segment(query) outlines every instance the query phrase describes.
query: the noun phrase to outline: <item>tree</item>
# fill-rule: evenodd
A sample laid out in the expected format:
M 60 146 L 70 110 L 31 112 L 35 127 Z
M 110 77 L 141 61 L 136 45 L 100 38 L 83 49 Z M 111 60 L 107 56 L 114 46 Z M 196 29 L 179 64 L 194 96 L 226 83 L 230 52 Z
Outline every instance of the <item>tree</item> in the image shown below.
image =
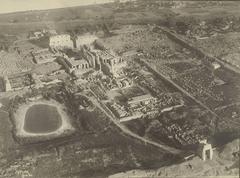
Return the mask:
M 176 26 L 178 33 L 183 34 L 185 35 L 188 29 L 188 25 L 184 22 L 180 21 L 181 22 L 176 22 Z

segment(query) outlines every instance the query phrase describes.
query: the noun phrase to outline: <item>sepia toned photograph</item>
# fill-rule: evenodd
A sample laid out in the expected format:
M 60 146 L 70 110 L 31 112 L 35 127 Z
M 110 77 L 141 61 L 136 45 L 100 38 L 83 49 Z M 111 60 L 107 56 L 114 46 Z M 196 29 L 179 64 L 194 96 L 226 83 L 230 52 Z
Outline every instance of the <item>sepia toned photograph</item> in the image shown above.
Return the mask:
M 0 178 L 224 178 L 239 178 L 240 164 L 240 50 L 240 1 L 170 0 L 0 0 Z

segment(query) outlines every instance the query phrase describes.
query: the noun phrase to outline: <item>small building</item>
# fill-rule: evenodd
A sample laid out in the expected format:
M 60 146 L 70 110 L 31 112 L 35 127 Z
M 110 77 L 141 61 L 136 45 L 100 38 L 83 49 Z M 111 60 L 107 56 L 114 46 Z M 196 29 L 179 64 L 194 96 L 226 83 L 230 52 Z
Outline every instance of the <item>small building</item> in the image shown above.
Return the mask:
M 207 159 L 212 160 L 213 158 L 213 149 L 211 144 L 207 143 L 207 140 L 205 139 L 199 142 L 199 146 L 198 153 L 202 160 L 205 161 Z
M 220 86 L 226 84 L 226 82 L 221 79 L 217 77 L 215 77 L 213 82 L 214 82 L 215 85 Z
M 68 34 L 63 34 L 59 35 L 55 35 L 50 37 L 49 40 L 49 46 L 52 48 L 73 48 L 73 42 L 70 35 Z
M 40 79 L 40 75 L 35 74 L 37 73 L 32 73 L 32 80 L 33 80 L 35 84 L 35 88 L 39 88 L 43 86 L 41 80 Z
M 4 83 L 5 91 L 14 91 L 19 90 L 30 87 L 33 83 L 32 78 L 33 77 L 29 74 L 22 73 L 24 74 L 20 74 L 12 76 L 4 76 Z
M 64 58 L 59 58 L 59 61 L 64 67 L 67 71 L 68 72 L 73 74 L 77 76 L 81 75 L 87 72 L 94 71 L 99 71 L 101 70 L 101 66 L 100 61 L 98 55 L 96 55 L 96 53 L 91 51 L 90 49 L 83 47 L 82 46 L 80 50 L 74 49 L 68 49 L 64 50 L 64 54 L 62 57 Z
M 82 74 L 89 71 L 90 70 L 90 66 L 88 62 L 88 61 L 83 58 L 78 58 L 70 57 L 72 58 L 67 57 L 66 59 L 66 57 L 61 61 L 63 65 L 69 73 L 73 73 L 77 75 Z
M 135 50 L 129 50 L 131 51 L 127 51 L 122 54 L 123 57 L 129 57 L 137 55 L 139 53 Z
M 111 74 L 115 77 L 118 77 L 119 73 L 121 72 L 122 68 L 126 66 L 126 61 L 122 58 L 118 56 L 114 56 L 116 55 L 109 53 L 111 52 L 104 50 L 106 51 L 99 50 L 96 52 L 99 57 L 101 64 L 101 68 L 104 73 L 108 75 Z
M 114 102 L 111 106 L 111 107 L 114 111 L 114 113 L 118 118 L 122 118 L 127 116 L 128 113 L 124 107 L 125 106 L 122 106 Z
M 116 81 L 118 88 L 126 88 L 131 86 L 132 84 L 133 83 L 129 80 L 125 78 L 123 79 L 121 79 Z
M 57 35 L 57 33 L 55 29 L 48 29 L 50 30 L 46 30 L 46 33 L 50 35 Z
M 147 105 L 151 103 L 151 102 L 155 102 L 156 100 L 156 98 L 155 98 L 149 94 L 144 94 L 146 95 L 142 95 L 134 97 L 133 97 L 130 99 L 129 99 L 127 103 L 131 106 L 134 107 L 138 105 Z
M 56 56 L 52 53 L 50 52 L 48 48 L 44 48 L 46 49 L 42 49 L 32 53 L 34 61 L 36 62 L 34 63 L 41 64 L 51 62 L 53 62 L 56 58 Z
M 7 76 L 4 76 L 3 79 L 4 84 L 4 88 L 6 92 L 9 91 L 13 90 L 12 89 L 10 82 Z
M 212 68 L 215 70 L 219 69 L 221 66 L 220 64 L 216 62 L 212 62 Z
M 31 39 L 38 39 L 44 36 L 44 33 L 41 31 L 34 31 L 36 32 L 31 32 L 28 34 L 28 38 Z

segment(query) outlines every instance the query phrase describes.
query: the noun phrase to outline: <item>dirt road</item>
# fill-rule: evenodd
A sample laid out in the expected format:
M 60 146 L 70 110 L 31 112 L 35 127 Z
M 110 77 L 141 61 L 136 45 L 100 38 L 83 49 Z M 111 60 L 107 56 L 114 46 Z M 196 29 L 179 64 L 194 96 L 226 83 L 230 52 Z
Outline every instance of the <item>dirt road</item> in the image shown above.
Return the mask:
M 168 146 L 166 145 L 160 144 L 156 142 L 149 140 L 136 134 L 131 131 L 126 127 L 120 123 L 116 117 L 105 105 L 105 104 L 93 97 L 90 98 L 88 97 L 93 103 L 94 104 L 100 109 L 110 118 L 113 123 L 121 129 L 123 133 L 128 135 L 147 144 L 155 146 L 165 151 L 166 152 L 173 154 L 178 154 L 182 153 L 182 151 Z

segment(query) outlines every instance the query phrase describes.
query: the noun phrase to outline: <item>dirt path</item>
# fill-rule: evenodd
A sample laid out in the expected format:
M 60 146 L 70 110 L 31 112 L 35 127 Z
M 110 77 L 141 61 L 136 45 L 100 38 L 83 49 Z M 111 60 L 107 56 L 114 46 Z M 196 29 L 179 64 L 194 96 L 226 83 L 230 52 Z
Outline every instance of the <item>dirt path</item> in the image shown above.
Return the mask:
M 106 114 L 116 126 L 118 126 L 123 132 L 124 133 L 132 137 L 145 143 L 146 144 L 152 145 L 157 147 L 169 153 L 175 154 L 179 154 L 183 152 L 182 151 L 168 146 L 166 145 L 160 144 L 156 142 L 149 140 L 136 134 L 131 131 L 126 127 L 119 122 L 118 121 L 118 117 L 117 119 L 113 113 L 105 106 L 105 104 L 98 100 L 92 97 L 90 98 L 88 97 L 93 103 L 94 104 Z

